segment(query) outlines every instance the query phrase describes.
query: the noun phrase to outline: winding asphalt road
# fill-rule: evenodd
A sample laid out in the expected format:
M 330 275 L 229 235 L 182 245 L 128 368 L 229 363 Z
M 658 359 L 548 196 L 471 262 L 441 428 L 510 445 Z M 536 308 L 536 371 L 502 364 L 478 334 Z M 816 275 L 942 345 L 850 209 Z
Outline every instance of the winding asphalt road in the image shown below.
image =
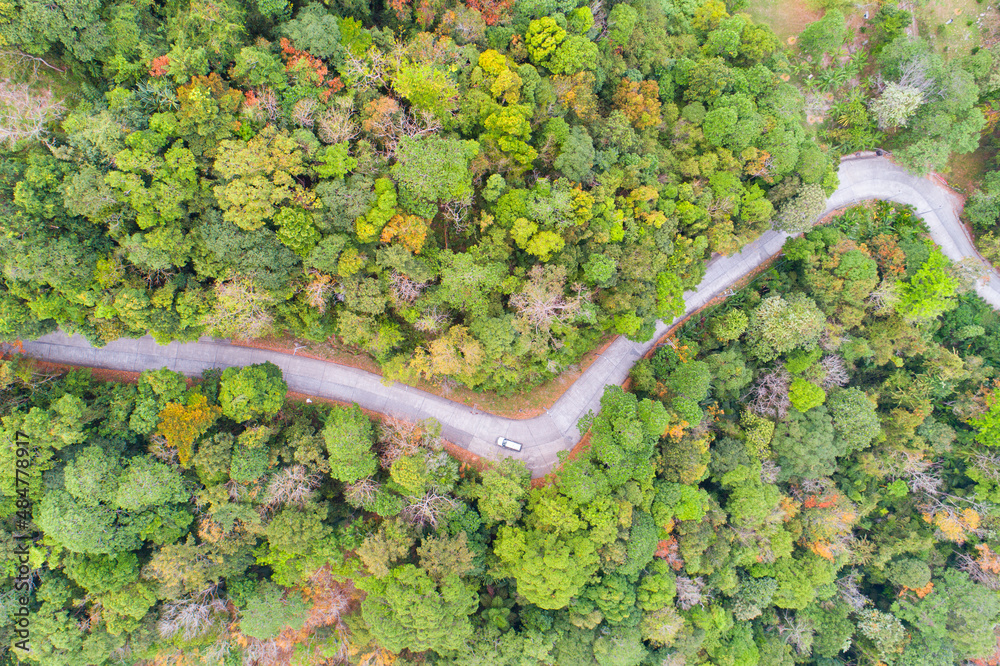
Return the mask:
M 202 338 L 199 342 L 158 345 L 150 337 L 116 340 L 101 348 L 93 348 L 84 339 L 55 332 L 24 344 L 25 353 L 44 361 L 136 372 L 164 367 L 189 375 L 199 375 L 204 369 L 246 365 L 271 361 L 280 367 L 291 390 L 310 395 L 355 403 L 374 411 L 409 420 L 432 418 L 442 423 L 442 437 L 486 459 L 508 454 L 523 459 L 536 478 L 548 473 L 558 461 L 557 452 L 570 449 L 580 438 L 576 423 L 590 411 L 597 413 L 605 385 L 623 383 L 635 361 L 647 352 L 672 324 L 660 321 L 652 340 L 641 344 L 619 336 L 545 414 L 525 421 L 497 417 L 399 383 L 384 386 L 380 377 L 349 367 L 292 355 L 231 345 L 228 340 Z M 914 206 L 928 225 L 932 238 L 953 261 L 971 258 L 981 262 L 958 216 L 961 203 L 948 189 L 930 179 L 916 177 L 883 158 L 863 157 L 843 159 L 839 173 L 841 186 L 828 200 L 827 212 L 867 199 L 886 199 Z M 708 263 L 706 275 L 696 291 L 685 293 L 686 311 L 679 321 L 731 287 L 735 282 L 780 250 L 788 235 L 771 230 L 733 256 L 715 258 Z M 976 287 L 979 295 L 1000 310 L 1000 277 L 989 269 L 988 278 Z M 524 444 L 521 454 L 498 449 L 494 441 L 501 435 Z

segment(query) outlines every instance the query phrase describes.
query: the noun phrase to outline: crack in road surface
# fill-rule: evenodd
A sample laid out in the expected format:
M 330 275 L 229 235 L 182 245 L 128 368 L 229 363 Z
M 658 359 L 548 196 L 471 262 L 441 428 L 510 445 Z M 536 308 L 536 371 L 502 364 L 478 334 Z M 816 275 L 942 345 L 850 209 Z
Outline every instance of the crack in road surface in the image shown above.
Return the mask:
M 379 376 L 354 368 L 292 354 L 235 346 L 227 340 L 204 338 L 197 342 L 158 345 L 149 337 L 117 340 L 95 349 L 85 339 L 58 331 L 23 344 L 26 354 L 50 362 L 136 372 L 165 367 L 194 377 L 206 369 L 248 365 L 269 361 L 280 367 L 291 391 L 357 404 L 367 409 L 407 420 L 434 418 L 442 424 L 442 437 L 488 460 L 508 455 L 523 459 L 536 478 L 549 472 L 558 461 L 557 452 L 569 449 L 581 439 L 576 423 L 589 412 L 598 412 L 605 385 L 624 383 L 633 364 L 674 324 L 660 321 L 650 342 L 635 342 L 619 336 L 543 415 L 525 420 L 502 418 L 399 383 L 384 385 Z M 931 237 L 953 262 L 970 257 L 981 260 L 958 216 L 962 202 L 948 189 L 927 179 L 914 176 L 882 157 L 843 160 L 839 169 L 840 187 L 828 200 L 826 213 L 868 199 L 884 199 L 914 206 L 929 227 Z M 712 259 L 696 291 L 685 293 L 685 312 L 677 322 L 718 296 L 729 292 L 734 283 L 780 251 L 789 234 L 769 231 L 734 255 Z M 987 265 L 987 277 L 975 290 L 994 307 L 1000 309 L 1000 279 Z M 500 435 L 524 445 L 520 454 L 500 449 L 495 442 Z

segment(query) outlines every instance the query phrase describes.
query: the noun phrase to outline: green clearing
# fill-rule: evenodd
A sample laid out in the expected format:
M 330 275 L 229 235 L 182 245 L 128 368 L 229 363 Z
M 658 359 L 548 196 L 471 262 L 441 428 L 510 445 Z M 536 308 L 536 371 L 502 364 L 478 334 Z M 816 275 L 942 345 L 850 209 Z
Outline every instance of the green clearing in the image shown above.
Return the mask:
M 784 43 L 788 43 L 788 39 L 793 36 L 797 36 L 808 24 L 819 19 L 823 14 L 822 10 L 813 8 L 810 3 L 793 0 L 751 0 L 746 7 L 746 12 L 757 22 L 767 24 Z
M 984 37 L 995 30 L 997 15 L 995 10 L 987 11 L 986 4 L 977 3 L 976 0 L 929 0 L 912 10 L 917 20 L 919 34 L 928 39 L 939 53 L 951 55 L 967 55 L 974 47 L 982 46 Z

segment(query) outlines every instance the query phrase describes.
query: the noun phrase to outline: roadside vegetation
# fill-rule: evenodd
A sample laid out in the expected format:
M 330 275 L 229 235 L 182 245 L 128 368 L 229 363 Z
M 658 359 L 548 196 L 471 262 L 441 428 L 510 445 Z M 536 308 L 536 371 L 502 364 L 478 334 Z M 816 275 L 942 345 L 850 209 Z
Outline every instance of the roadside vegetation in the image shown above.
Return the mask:
M 357 408 L 287 403 L 280 371 L 268 364 L 207 374 L 193 383 L 167 370 L 145 371 L 135 385 L 97 382 L 84 370 L 53 376 L 16 357 L 0 364 L 3 515 L 16 511 L 14 443 L 20 431 L 35 452 L 26 476 L 34 527 L 30 542 L 30 651 L 12 650 L 27 664 L 324 664 L 585 665 L 854 663 L 925 666 L 984 663 L 998 654 L 994 627 L 1000 616 L 1000 542 L 996 541 L 1000 340 L 997 315 L 968 291 L 968 280 L 927 241 L 913 213 L 884 203 L 849 211 L 840 220 L 787 243 L 784 261 L 633 369 L 633 392 L 607 387 L 598 413 L 580 425 L 590 431 L 590 445 L 534 490 L 522 463 L 509 459 L 476 472 L 443 452 L 433 423 L 374 422 Z M 0 596 L 1 636 L 10 645 L 15 598 Z M 3 572 L 8 590 L 17 569 L 8 557 Z

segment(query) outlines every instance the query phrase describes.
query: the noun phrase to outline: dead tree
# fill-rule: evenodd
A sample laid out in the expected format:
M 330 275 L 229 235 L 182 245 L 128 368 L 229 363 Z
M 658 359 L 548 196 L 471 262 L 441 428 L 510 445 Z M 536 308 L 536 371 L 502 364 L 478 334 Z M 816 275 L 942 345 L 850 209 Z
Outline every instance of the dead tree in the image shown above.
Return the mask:
M 759 415 L 778 418 L 784 418 L 791 404 L 789 394 L 791 379 L 789 374 L 783 367 L 763 373 L 757 380 L 748 394 L 744 398 L 750 409 Z
M 18 142 L 39 140 L 44 137 L 49 123 L 57 119 L 66 111 L 61 101 L 56 100 L 51 90 L 34 90 L 29 85 L 15 83 L 9 80 L 2 80 L 0 84 L 0 142 L 7 143 L 12 149 Z
M 397 271 L 393 271 L 390 275 L 389 281 L 391 293 L 395 301 L 399 304 L 412 305 L 428 285 L 428 282 L 417 282 L 402 274 Z
M 294 465 L 282 469 L 272 476 L 267 486 L 264 501 L 269 510 L 273 511 L 283 506 L 291 505 L 303 508 L 314 498 L 316 488 L 320 485 L 320 476 L 313 474 L 309 474 L 307 468 L 302 465 Z
M 837 355 L 827 355 L 821 359 L 820 366 L 824 374 L 820 383 L 824 389 L 828 391 L 834 387 L 841 387 L 849 383 L 850 377 L 844 359 Z

